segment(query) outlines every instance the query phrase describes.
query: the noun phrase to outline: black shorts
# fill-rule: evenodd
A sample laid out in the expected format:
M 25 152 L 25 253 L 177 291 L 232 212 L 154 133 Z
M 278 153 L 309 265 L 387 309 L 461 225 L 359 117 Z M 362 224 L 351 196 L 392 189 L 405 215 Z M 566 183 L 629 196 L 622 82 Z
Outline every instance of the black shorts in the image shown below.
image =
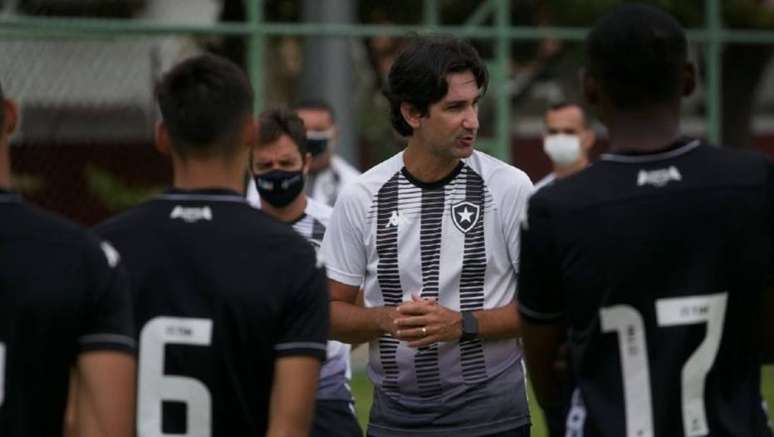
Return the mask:
M 316 400 L 316 409 L 311 433 L 309 437 L 362 437 L 363 435 L 353 410 L 353 406 L 352 402 L 340 400 Z

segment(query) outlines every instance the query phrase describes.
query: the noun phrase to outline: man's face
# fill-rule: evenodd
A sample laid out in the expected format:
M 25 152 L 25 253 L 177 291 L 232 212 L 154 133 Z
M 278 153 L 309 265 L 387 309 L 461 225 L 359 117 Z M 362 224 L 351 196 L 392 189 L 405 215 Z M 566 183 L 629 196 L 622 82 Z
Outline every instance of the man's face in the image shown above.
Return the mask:
M 556 110 L 548 111 L 545 117 L 545 136 L 557 135 L 560 134 L 576 136 L 579 138 L 582 150 L 587 151 L 592 147 L 594 138 L 591 130 L 585 126 L 582 110 L 576 106 L 567 106 Z
M 318 154 L 312 157 L 310 168 L 311 172 L 316 172 L 328 167 L 330 162 L 331 148 L 337 137 L 337 131 L 332 116 L 328 111 L 321 109 L 310 109 L 300 108 L 296 112 L 303 122 L 309 138 L 327 138 L 327 144 L 324 150 Z
M 481 92 L 471 71 L 459 73 L 454 73 L 447 75 L 448 89 L 447 94 L 439 101 L 429 106 L 427 116 L 418 119 L 418 127 L 414 127 L 413 136 L 433 154 L 440 157 L 453 158 L 466 158 L 472 154 L 479 127 L 478 114 L 478 105 Z
M 304 161 L 297 146 L 288 135 L 283 134 L 278 139 L 271 143 L 264 145 L 253 147 L 252 152 L 252 165 L 251 169 L 254 175 L 261 175 L 273 170 L 293 171 L 304 170 L 304 174 L 309 169 L 304 165 Z

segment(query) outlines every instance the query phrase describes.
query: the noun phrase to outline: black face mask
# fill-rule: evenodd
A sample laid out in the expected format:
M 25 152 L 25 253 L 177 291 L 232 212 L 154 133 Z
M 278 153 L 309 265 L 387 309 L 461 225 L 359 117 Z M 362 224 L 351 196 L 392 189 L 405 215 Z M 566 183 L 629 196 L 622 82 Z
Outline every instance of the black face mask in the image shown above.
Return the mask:
M 314 131 L 307 131 L 306 148 L 309 153 L 314 157 L 319 155 L 325 151 L 328 147 L 330 139 L 329 135 L 326 130 L 322 132 Z
M 267 202 L 272 206 L 280 208 L 288 205 L 300 194 L 304 186 L 304 176 L 302 170 L 293 171 L 273 170 L 266 173 L 254 176 L 256 187 L 262 200 Z

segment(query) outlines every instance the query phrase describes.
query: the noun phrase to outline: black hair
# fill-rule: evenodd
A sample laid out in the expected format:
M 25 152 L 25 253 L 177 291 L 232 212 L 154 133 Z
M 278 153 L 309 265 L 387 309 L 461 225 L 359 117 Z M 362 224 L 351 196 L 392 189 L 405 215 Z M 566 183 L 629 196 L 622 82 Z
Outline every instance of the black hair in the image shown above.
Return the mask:
M 302 119 L 293 111 L 286 109 L 274 109 L 265 111 L 259 115 L 258 147 L 274 142 L 283 135 L 288 135 L 297 147 L 303 159 L 307 152 L 306 141 L 306 131 Z
M 549 106 L 546 112 L 552 112 L 574 107 L 579 109 L 581 113 L 582 121 L 583 125 L 587 128 L 591 126 L 587 110 L 583 105 L 575 102 L 567 101 L 559 101 L 561 102 L 554 103 Z
M 682 70 L 687 61 L 687 43 L 685 33 L 677 20 L 659 8 L 640 4 L 625 4 L 613 9 L 597 21 L 587 38 L 586 51 L 588 73 L 598 81 L 602 89 L 617 109 L 632 109 L 678 101 L 682 93 Z
M 163 119 L 168 131 L 174 150 L 184 158 L 192 155 L 197 156 L 229 155 L 242 146 L 238 137 L 244 122 L 251 116 L 254 97 L 253 90 L 247 77 L 242 69 L 227 59 L 209 54 L 205 54 L 181 62 L 163 76 L 155 91 Z
M 319 110 L 327 112 L 330 116 L 333 123 L 335 123 L 336 115 L 334 109 L 326 100 L 320 99 L 308 98 L 310 99 L 304 99 L 294 103 L 291 107 L 292 110 L 297 111 L 306 109 L 307 110 Z
M 428 114 L 429 106 L 443 99 L 448 91 L 448 74 L 470 71 L 474 76 L 478 87 L 485 93 L 488 83 L 488 72 L 477 51 L 468 43 L 450 36 L 436 36 L 422 37 L 416 36 L 397 58 L 390 70 L 384 94 L 390 102 L 390 114 L 392 126 L 403 137 L 412 136 L 413 130 L 404 119 L 400 109 L 402 103 L 408 103 L 423 116 Z

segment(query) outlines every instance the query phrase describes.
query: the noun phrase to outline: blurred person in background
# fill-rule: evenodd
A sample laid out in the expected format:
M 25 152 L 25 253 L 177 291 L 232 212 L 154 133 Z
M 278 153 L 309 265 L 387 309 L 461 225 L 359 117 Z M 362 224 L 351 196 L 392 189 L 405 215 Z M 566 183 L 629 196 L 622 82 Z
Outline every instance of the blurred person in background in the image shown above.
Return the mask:
M 589 153 L 593 146 L 596 138 L 585 111 L 580 105 L 572 103 L 560 103 L 550 107 L 546 112 L 544 118 L 545 129 L 543 139 L 543 150 L 552 162 L 552 172 L 536 183 L 534 188 L 537 190 L 555 181 L 581 171 L 589 164 Z
M 576 384 L 566 422 L 567 434 L 590 437 L 693 436 L 771 437 L 760 386 L 761 362 L 771 362 L 774 346 L 772 283 L 774 248 L 774 166 L 765 156 L 710 145 L 682 135 L 680 127 L 681 98 L 692 93 L 696 82 L 694 66 L 688 61 L 686 34 L 676 19 L 657 7 L 630 3 L 618 6 L 596 21 L 586 40 L 587 63 L 582 82 L 586 100 L 609 132 L 610 152 L 586 170 L 539 190 L 531 197 L 522 235 L 519 306 L 523 322 L 523 340 L 529 372 L 539 404 L 546 410 L 563 407 L 562 376 L 554 366 L 563 343 L 569 338 L 570 361 Z
M 18 124 L 18 111 L 14 102 L 4 97 L 0 88 L 0 404 L 0 435 L 6 437 L 63 436 L 68 392 L 72 393 L 67 422 L 68 434 L 86 437 L 129 437 L 134 435 L 136 344 L 130 294 L 119 256 L 111 246 L 77 225 L 27 204 L 11 187 L 9 138 Z
M 294 230 L 309 241 L 317 250 L 320 246 L 332 211 L 330 207 L 306 196 L 303 189 L 312 158 L 306 147 L 307 142 L 304 124 L 296 113 L 286 110 L 269 110 L 259 115 L 259 127 L 256 145 L 252 149 L 250 165 L 254 183 L 249 184 L 247 196 L 249 202 L 269 215 L 292 226 Z M 350 359 L 351 345 L 331 340 L 327 344 L 327 357 L 321 366 L 311 437 L 361 437 L 362 433 L 354 413 L 354 403 L 350 387 L 351 374 Z
M 331 295 L 332 337 L 352 344 L 370 342 L 369 375 L 375 386 L 368 431 L 368 436 L 529 436 L 530 424 L 521 354 L 516 338 L 521 330 L 516 304 L 519 225 L 532 185 L 524 172 L 474 149 L 479 128 L 478 104 L 488 85 L 488 71 L 475 49 L 467 43 L 450 37 L 417 37 L 397 58 L 389 74 L 386 95 L 389 100 L 392 125 L 407 141 L 405 149 L 366 172 L 345 188 L 335 206 L 321 249 L 327 268 Z M 357 303 L 362 284 L 365 304 Z
M 126 264 L 132 286 L 140 341 L 137 426 L 139 436 L 173 435 L 307 437 L 311 425 L 320 364 L 325 358 L 328 327 L 328 299 L 324 272 L 309 244 L 290 228 L 250 206 L 244 196 L 244 174 L 257 128 L 253 115 L 253 90 L 243 71 L 229 60 L 205 54 L 180 63 L 164 75 L 155 92 L 163 119 L 156 128 L 156 147 L 172 159 L 174 185 L 170 190 L 101 224 L 97 231 L 117 247 Z
M 360 175 L 359 171 L 335 153 L 335 146 L 338 139 L 338 132 L 333 108 L 326 101 L 309 99 L 298 102 L 292 107 L 303 121 L 306 129 L 306 136 L 307 140 L 306 149 L 311 155 L 311 160 L 309 164 L 309 174 L 306 184 L 306 192 L 309 197 L 329 206 L 333 206 L 343 188 Z

